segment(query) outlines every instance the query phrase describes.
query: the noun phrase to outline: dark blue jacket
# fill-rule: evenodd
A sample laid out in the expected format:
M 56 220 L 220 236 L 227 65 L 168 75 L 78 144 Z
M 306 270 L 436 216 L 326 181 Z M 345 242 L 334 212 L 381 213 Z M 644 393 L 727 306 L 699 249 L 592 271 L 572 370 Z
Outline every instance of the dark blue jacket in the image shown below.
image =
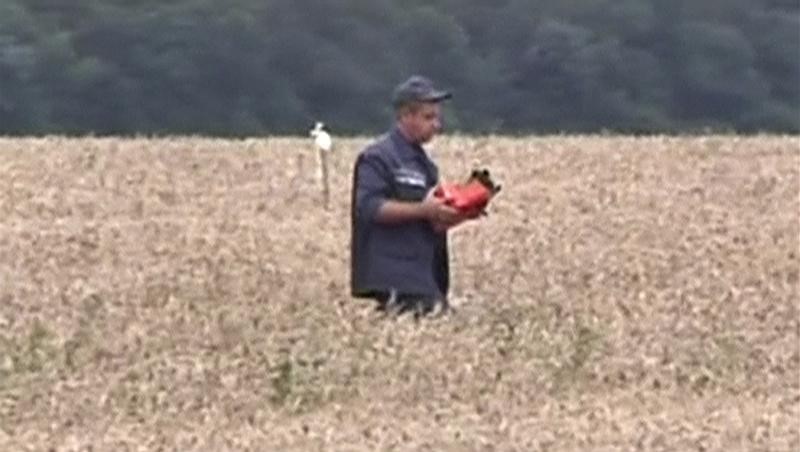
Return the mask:
M 449 270 L 446 232 L 436 232 L 428 221 L 422 220 L 396 224 L 380 224 L 375 221 L 378 210 L 383 202 L 389 199 L 411 201 L 421 201 L 438 182 L 438 168 L 419 145 L 409 143 L 395 126 L 391 131 L 369 146 L 358 155 L 354 168 L 351 207 L 351 293 L 358 297 L 369 297 L 395 289 L 402 294 L 417 295 L 435 298 L 446 297 L 449 286 Z

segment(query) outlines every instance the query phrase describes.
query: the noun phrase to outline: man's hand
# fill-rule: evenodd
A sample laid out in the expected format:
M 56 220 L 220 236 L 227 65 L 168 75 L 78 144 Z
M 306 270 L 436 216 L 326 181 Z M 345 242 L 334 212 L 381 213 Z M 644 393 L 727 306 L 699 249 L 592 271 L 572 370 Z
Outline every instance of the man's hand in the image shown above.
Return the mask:
M 428 193 L 421 206 L 427 219 L 432 223 L 434 229 L 438 232 L 443 232 L 467 220 L 478 218 L 482 212 L 476 211 L 462 212 L 446 204 L 445 200 L 434 195 L 435 188 Z
M 387 224 L 401 223 L 409 221 L 426 220 L 430 222 L 436 231 L 442 232 L 467 220 L 480 217 L 481 211 L 461 211 L 447 204 L 445 200 L 435 195 L 435 189 L 431 189 L 422 201 L 418 202 L 387 200 L 382 204 L 377 213 L 376 221 Z
M 402 201 L 390 199 L 383 202 L 377 213 L 376 221 L 386 224 L 393 224 L 411 221 L 426 220 L 435 225 L 440 224 L 444 226 L 455 224 L 460 221 L 462 216 L 457 209 L 447 205 L 442 199 L 434 196 L 434 190 L 430 190 L 422 201 L 416 202 Z
M 423 217 L 433 223 L 439 223 L 446 224 L 456 222 L 460 217 L 459 212 L 454 208 L 446 204 L 444 200 L 434 195 L 435 188 L 428 192 L 426 196 L 421 203 L 420 207 L 423 213 Z

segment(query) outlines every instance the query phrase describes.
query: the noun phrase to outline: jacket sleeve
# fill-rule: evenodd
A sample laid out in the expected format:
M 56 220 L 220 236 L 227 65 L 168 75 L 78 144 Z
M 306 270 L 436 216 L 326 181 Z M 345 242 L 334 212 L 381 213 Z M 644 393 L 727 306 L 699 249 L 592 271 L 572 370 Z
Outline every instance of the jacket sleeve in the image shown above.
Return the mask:
M 365 152 L 358 157 L 355 170 L 355 180 L 356 188 L 355 192 L 356 216 L 361 222 L 370 222 L 374 220 L 383 202 L 391 196 L 391 174 L 386 165 L 379 156 L 373 153 Z

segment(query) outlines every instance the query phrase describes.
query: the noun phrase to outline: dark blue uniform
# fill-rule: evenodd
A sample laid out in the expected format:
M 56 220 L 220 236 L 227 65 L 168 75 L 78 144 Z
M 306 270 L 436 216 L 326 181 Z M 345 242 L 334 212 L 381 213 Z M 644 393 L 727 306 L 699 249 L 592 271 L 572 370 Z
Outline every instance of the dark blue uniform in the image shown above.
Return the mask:
M 393 290 L 402 295 L 434 300 L 446 300 L 449 284 L 449 270 L 446 232 L 436 232 L 429 221 L 422 220 L 393 224 L 383 224 L 376 222 L 376 215 L 382 203 L 387 200 L 422 201 L 427 194 L 438 182 L 438 168 L 419 145 L 409 143 L 396 127 L 387 134 L 360 153 L 355 164 L 352 196 L 351 217 L 352 236 L 351 249 L 351 291 L 355 297 L 372 297 L 380 299 Z

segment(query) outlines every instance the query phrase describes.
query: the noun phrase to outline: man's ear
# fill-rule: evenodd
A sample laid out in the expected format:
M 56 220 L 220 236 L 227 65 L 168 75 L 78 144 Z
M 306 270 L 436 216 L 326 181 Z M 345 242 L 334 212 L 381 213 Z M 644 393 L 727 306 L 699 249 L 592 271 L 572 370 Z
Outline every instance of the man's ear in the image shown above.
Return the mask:
M 405 123 L 407 115 L 407 110 L 400 108 L 402 109 L 398 109 L 395 113 L 395 120 L 399 123 Z

